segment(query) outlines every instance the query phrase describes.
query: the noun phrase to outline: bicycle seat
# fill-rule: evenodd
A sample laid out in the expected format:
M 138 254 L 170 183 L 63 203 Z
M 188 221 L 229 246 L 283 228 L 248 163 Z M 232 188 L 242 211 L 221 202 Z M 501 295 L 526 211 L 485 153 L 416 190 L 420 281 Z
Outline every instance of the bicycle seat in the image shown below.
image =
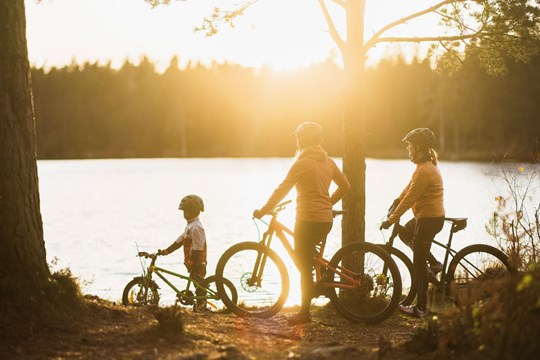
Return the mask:
M 445 221 L 448 221 L 452 223 L 451 232 L 455 233 L 466 228 L 467 224 L 467 219 L 469 218 L 455 218 L 445 217 Z

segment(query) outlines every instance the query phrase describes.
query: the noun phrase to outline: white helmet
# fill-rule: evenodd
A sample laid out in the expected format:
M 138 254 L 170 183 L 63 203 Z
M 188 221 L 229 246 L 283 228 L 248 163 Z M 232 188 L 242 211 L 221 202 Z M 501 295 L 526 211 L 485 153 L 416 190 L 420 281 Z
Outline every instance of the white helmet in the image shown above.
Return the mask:
M 182 210 L 186 210 L 194 212 L 200 212 L 204 211 L 204 204 L 202 198 L 197 195 L 192 194 L 186 196 L 182 198 L 179 204 L 179 209 Z

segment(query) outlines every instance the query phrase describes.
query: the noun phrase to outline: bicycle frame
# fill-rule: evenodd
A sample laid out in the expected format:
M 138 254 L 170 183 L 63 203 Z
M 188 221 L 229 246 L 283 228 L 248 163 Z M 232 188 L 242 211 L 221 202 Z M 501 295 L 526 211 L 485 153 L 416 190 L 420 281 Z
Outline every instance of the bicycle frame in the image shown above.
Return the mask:
M 177 295 L 181 295 L 183 291 L 189 291 L 191 284 L 193 284 L 196 289 L 204 289 L 207 296 L 198 296 L 194 294 L 193 298 L 194 300 L 203 299 L 219 299 L 217 292 L 205 287 L 191 277 L 180 274 L 157 266 L 155 266 L 156 257 L 153 257 L 151 263 L 148 268 L 147 273 L 144 277 L 152 280 L 152 275 L 155 274 L 172 289 L 174 290 Z M 184 290 L 180 290 L 168 279 L 163 275 L 163 273 L 171 275 L 183 280 L 187 280 L 187 284 Z
M 455 226 L 452 222 L 452 225 L 449 234 L 448 240 L 446 244 L 444 244 L 434 239 L 432 243 L 437 245 L 445 250 L 445 254 L 443 264 L 443 269 L 441 273 L 441 279 L 436 285 L 440 286 L 445 284 L 448 280 L 446 278 L 448 267 L 450 260 L 459 252 L 451 248 L 454 232 L 455 234 Z M 393 227 L 392 233 L 389 239 L 386 244 L 391 247 L 393 247 L 395 237 L 398 236 L 398 230 L 397 226 L 402 226 L 397 222 Z M 465 260 L 468 264 L 472 266 L 478 270 L 473 264 L 466 260 Z
M 336 268 L 330 266 L 329 261 L 323 258 L 325 244 L 324 240 L 318 247 L 318 254 L 315 260 L 315 268 L 316 282 L 321 283 L 324 288 L 333 288 L 352 289 L 360 286 L 359 281 L 354 279 L 355 273 L 347 269 L 340 266 Z M 300 268 L 293 249 L 286 235 L 294 236 L 294 232 L 277 220 L 277 212 L 274 212 L 271 219 L 267 229 L 264 233 L 260 243 L 265 246 L 270 248 L 274 234 L 279 239 L 297 268 Z M 262 252 L 260 252 L 256 260 L 252 274 L 252 284 L 256 283 L 260 285 L 265 264 L 267 258 L 262 258 Z M 332 272 L 339 275 L 346 283 L 338 283 L 323 280 L 322 269 L 323 266 Z

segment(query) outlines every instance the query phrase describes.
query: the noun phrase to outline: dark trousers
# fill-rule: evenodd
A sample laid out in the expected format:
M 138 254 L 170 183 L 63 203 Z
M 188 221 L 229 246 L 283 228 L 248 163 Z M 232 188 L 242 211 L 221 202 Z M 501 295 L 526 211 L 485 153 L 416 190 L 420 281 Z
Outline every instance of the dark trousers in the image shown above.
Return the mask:
M 403 226 L 399 229 L 398 234 L 401 240 L 408 246 L 412 249 L 414 249 L 413 241 L 417 222 L 417 218 L 412 218 Z M 427 260 L 430 265 L 437 265 L 438 261 L 430 251 L 427 255 Z
M 206 263 L 194 263 L 190 270 L 190 277 L 194 280 L 198 282 L 196 283 L 202 284 L 206 275 L 207 270 L 206 269 Z M 203 297 L 207 295 L 205 290 L 204 288 L 196 287 L 196 292 L 195 290 L 196 296 L 198 296 Z M 198 299 L 197 302 L 199 304 L 203 304 L 207 301 L 204 299 Z
M 427 295 L 428 283 L 426 262 L 431 254 L 430 249 L 435 235 L 440 232 L 444 224 L 444 218 L 423 218 L 417 220 L 415 223 L 413 239 L 413 261 L 417 286 L 417 306 L 420 311 L 425 311 L 427 306 Z
M 332 227 L 332 222 L 326 223 L 310 222 L 297 220 L 295 224 L 294 233 L 294 250 L 300 274 L 300 281 L 302 300 L 301 312 L 308 313 L 311 302 L 313 291 L 313 268 L 315 261 L 315 254 L 316 246 L 325 240 Z

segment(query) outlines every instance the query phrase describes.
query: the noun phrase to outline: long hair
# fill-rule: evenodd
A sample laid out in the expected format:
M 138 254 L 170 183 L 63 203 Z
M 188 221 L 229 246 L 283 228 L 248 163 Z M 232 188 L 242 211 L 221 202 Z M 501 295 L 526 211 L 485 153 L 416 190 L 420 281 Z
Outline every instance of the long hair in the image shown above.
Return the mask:
M 429 153 L 431 160 L 431 162 L 434 164 L 432 165 L 437 165 L 438 163 L 438 156 L 437 152 L 432 148 L 429 148 Z
M 438 162 L 438 155 L 436 151 L 431 147 L 428 145 L 423 147 L 423 148 L 417 145 L 417 153 L 415 157 L 411 161 L 415 163 L 420 163 L 428 161 L 430 161 L 435 165 L 437 166 Z

